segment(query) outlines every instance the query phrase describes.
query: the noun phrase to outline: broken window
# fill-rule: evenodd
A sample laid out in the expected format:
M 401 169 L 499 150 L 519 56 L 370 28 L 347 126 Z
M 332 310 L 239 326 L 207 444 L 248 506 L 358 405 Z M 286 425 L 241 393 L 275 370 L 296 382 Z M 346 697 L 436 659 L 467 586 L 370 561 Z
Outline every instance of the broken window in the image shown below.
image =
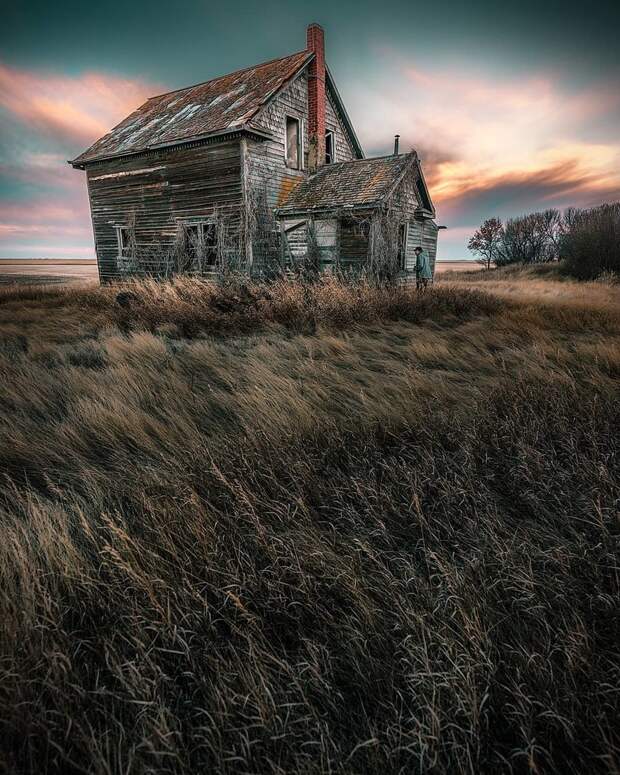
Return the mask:
M 189 225 L 185 226 L 186 251 L 188 256 L 191 260 L 191 264 L 195 264 L 200 254 L 200 240 L 201 242 L 200 228 L 198 224 L 194 225 Z
M 216 266 L 218 255 L 218 242 L 216 224 L 212 223 L 207 224 L 203 224 L 203 255 L 204 263 L 210 266 Z
M 334 132 L 327 130 L 325 137 L 325 164 L 335 163 L 335 136 Z
M 117 226 L 116 229 L 118 256 L 129 256 L 131 248 L 131 236 L 129 227 Z
M 216 224 L 211 222 L 199 222 L 184 225 L 187 255 L 193 267 L 197 268 L 208 267 L 212 267 L 217 264 L 218 252 L 218 241 Z
M 286 117 L 286 162 L 288 167 L 295 169 L 301 169 L 301 144 L 300 121 L 292 117 Z

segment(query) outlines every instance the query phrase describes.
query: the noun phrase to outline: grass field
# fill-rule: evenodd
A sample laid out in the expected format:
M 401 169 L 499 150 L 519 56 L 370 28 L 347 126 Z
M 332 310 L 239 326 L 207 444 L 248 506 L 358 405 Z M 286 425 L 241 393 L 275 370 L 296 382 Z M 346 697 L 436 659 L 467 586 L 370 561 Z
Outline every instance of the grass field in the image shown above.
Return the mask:
M 76 259 L 0 259 L 0 286 L 12 284 L 33 285 L 68 284 L 68 283 L 84 285 L 98 283 L 98 273 L 96 260 Z M 472 261 L 438 261 L 436 267 L 436 272 L 440 274 L 451 271 L 466 271 L 475 270 L 479 268 L 477 263 Z
M 451 276 L 421 297 L 406 288 L 380 291 L 325 282 L 316 287 L 218 288 L 187 280 L 172 285 L 134 284 L 117 303 L 118 288 L 0 288 L 0 707 L 0 773 L 489 773 L 617 773 L 620 769 L 619 468 L 620 288 L 602 283 L 580 284 L 526 274 Z

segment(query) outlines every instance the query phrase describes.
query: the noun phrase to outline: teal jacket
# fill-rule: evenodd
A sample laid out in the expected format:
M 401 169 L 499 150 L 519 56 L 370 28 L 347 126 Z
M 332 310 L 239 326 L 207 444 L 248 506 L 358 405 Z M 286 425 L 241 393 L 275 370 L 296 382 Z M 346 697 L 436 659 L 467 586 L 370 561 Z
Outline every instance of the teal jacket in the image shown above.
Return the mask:
M 416 272 L 418 279 L 432 279 L 432 271 L 429 257 L 426 251 L 423 250 L 420 254 L 417 255 L 416 262 Z

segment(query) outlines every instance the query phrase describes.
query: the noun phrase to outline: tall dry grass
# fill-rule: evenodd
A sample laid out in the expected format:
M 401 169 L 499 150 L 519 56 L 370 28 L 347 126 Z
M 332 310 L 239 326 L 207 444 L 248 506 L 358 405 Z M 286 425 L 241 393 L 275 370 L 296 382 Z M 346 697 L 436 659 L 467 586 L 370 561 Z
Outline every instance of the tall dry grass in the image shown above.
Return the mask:
M 4 475 L 0 488 L 0 770 L 7 773 L 382 772 L 424 773 L 618 772 L 620 691 L 618 505 L 620 311 L 609 304 L 504 302 L 479 290 L 447 287 L 419 296 L 407 289 L 378 291 L 337 285 L 218 288 L 181 280 L 173 285 L 132 285 L 122 307 L 116 289 L 1 292 L 0 299 L 0 451 Z

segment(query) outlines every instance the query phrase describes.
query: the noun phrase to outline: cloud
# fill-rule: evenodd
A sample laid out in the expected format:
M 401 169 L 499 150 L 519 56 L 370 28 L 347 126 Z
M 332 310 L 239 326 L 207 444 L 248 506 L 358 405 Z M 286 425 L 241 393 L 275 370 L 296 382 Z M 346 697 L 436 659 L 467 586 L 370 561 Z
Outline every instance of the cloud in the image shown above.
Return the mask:
M 614 85 L 603 81 L 570 88 L 550 71 L 524 76 L 482 75 L 455 68 L 441 69 L 434 63 L 426 68 L 396 56 L 389 64 L 389 74 L 384 68 L 374 81 L 354 87 L 353 98 L 358 104 L 359 130 L 367 145 L 386 151 L 389 138 L 386 126 L 400 132 L 402 148 L 416 147 L 424 161 L 427 177 L 437 184 L 439 194 L 467 175 L 483 178 L 545 168 L 555 153 L 556 161 L 583 153 L 582 164 L 600 166 L 603 155 L 606 164 L 614 164 L 620 149 L 617 127 L 620 116 L 620 93 Z M 365 109 L 368 104 L 373 104 L 373 111 Z
M 506 73 L 483 71 L 471 64 L 460 67 L 421 62 L 382 48 L 383 67 L 367 79 L 352 85 L 352 114 L 358 117 L 358 130 L 367 147 L 378 153 L 390 152 L 391 132 L 401 134 L 401 149 L 414 148 L 418 151 L 441 223 L 448 226 L 448 232 L 442 232 L 440 242 L 453 258 L 466 256 L 466 240 L 460 230 L 475 229 L 484 218 L 497 215 L 504 218 L 545 207 L 588 206 L 620 197 L 620 138 L 616 129 L 620 121 L 620 93 L 614 84 L 603 79 L 577 85 L 566 82 L 564 75 L 551 71 Z
M 620 182 L 610 179 L 603 173 L 584 169 L 582 157 L 568 159 L 535 171 L 518 171 L 478 180 L 471 178 L 449 196 L 441 199 L 438 204 L 440 223 L 448 225 L 448 230 L 440 234 L 440 255 L 446 258 L 462 258 L 467 256 L 466 244 L 468 239 L 484 219 L 496 215 L 504 220 L 524 213 L 553 207 L 562 209 L 570 205 L 586 207 L 620 199 Z
M 438 220 L 449 228 L 440 234 L 440 255 L 463 258 L 468 235 L 486 218 L 496 214 L 504 218 L 540 208 L 573 204 L 585 206 L 620 197 L 620 139 L 616 131 L 620 118 L 620 94 L 614 84 L 602 81 L 570 86 L 554 71 L 508 75 L 409 60 L 382 50 L 383 65 L 345 87 L 351 98 L 347 102 L 361 138 L 371 155 L 390 152 L 394 132 L 401 134 L 401 148 L 416 147 L 423 161 L 425 175 L 438 210 Z M 0 237 L 4 256 L 28 249 L 49 254 L 55 244 L 68 255 L 92 255 L 92 240 L 84 176 L 68 167 L 65 159 L 80 152 L 151 96 L 166 89 L 143 81 L 94 72 L 74 76 L 14 68 L 0 63 L 0 119 L 4 122 L 0 152 L 0 176 L 13 201 L 0 206 Z
M 74 77 L 64 75 L 18 69 L 0 63 L 0 106 L 14 119 L 53 137 L 88 144 L 105 134 L 151 95 L 161 92 L 161 88 L 137 79 L 128 79 L 95 72 L 90 72 Z
M 0 112 L 3 140 L 0 150 L 0 179 L 6 200 L 0 200 L 0 254 L 9 257 L 25 255 L 68 255 L 88 257 L 93 255 L 92 235 L 84 175 L 68 167 L 66 159 L 79 153 L 108 131 L 152 95 L 163 92 L 163 87 L 137 79 L 122 78 L 93 71 L 73 77 L 59 74 L 18 69 L 0 63 Z
M 76 188 L 77 197 L 60 197 L 59 203 L 50 202 L 48 197 L 39 197 L 31 199 L 26 202 L 0 202 L 0 239 L 6 239 L 26 236 L 39 235 L 46 237 L 65 237 L 69 238 L 80 237 L 89 241 L 91 236 L 87 198 L 80 195 Z
M 620 175 L 617 170 L 620 159 L 620 148 L 582 144 L 577 147 L 569 146 L 533 155 L 528 164 L 504 171 L 496 171 L 463 161 L 441 163 L 435 171 L 436 181 L 434 196 L 436 201 L 443 203 L 485 192 L 506 192 L 502 198 L 506 200 L 506 194 L 511 191 L 518 200 L 527 199 L 530 194 L 537 193 L 537 202 L 542 199 L 585 195 L 589 198 L 599 192 L 620 190 Z

